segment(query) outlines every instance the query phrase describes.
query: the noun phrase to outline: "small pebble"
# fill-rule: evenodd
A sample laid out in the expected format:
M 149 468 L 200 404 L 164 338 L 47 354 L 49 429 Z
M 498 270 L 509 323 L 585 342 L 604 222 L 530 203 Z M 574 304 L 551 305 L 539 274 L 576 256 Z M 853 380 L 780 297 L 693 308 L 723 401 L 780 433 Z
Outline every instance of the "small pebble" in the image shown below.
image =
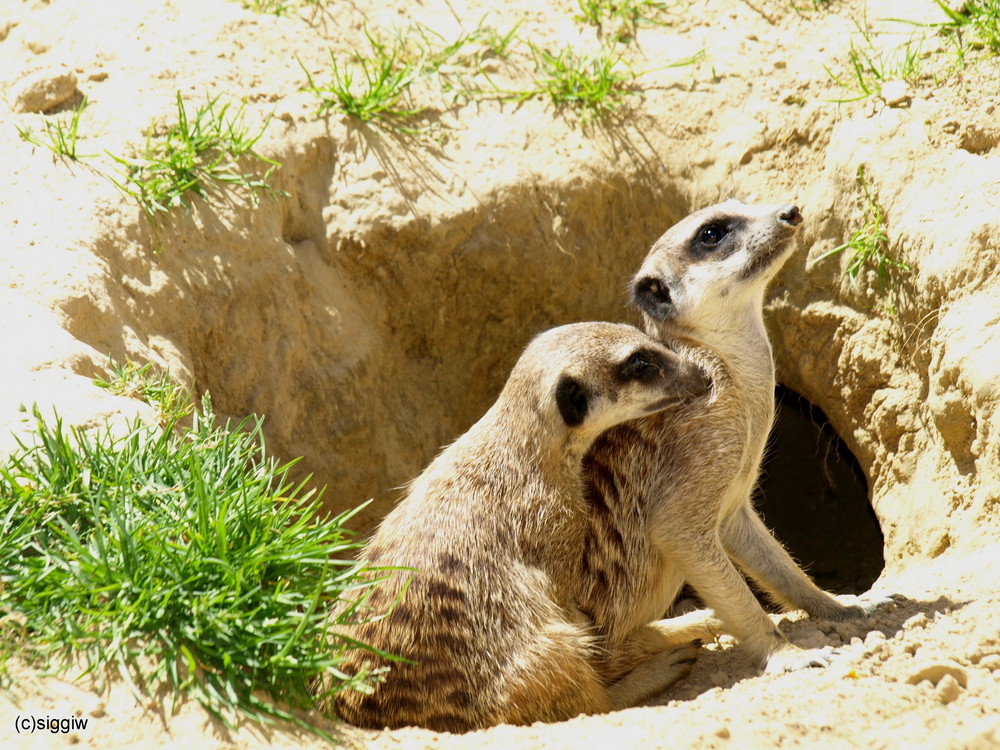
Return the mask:
M 875 641 L 870 644 L 866 644 L 864 648 L 863 653 L 867 656 L 878 654 L 883 651 L 885 643 L 884 641 Z
M 944 704 L 952 703 L 960 694 L 962 689 L 958 681 L 950 674 L 945 674 L 940 680 L 936 687 L 936 694 L 940 702 Z
M 968 674 L 958 665 L 952 662 L 942 661 L 940 662 L 929 662 L 919 665 L 912 671 L 907 679 L 908 684 L 917 684 L 925 680 L 929 681 L 932 685 L 937 686 L 944 677 L 949 674 L 962 688 L 968 687 Z
M 801 647 L 809 649 L 814 648 L 820 648 L 828 644 L 828 638 L 823 632 L 817 629 L 812 629 L 803 632 L 793 637 L 795 644 Z
M 724 685 L 729 681 L 729 677 L 727 673 L 723 671 L 719 670 L 720 671 L 715 671 L 710 674 L 710 678 L 715 686 L 720 687 Z
M 908 86 L 905 81 L 893 80 L 883 84 L 881 91 L 881 96 L 889 107 L 901 107 L 910 103 L 911 99 Z
M 921 612 L 907 619 L 903 624 L 903 629 L 908 629 L 925 628 L 929 622 L 929 620 L 926 614 Z
M 50 50 L 51 46 L 48 42 L 43 39 L 35 37 L 30 37 L 25 39 L 23 43 L 25 47 L 35 54 L 38 55 L 44 54 Z
M 977 666 L 993 671 L 1000 669 L 1000 654 L 988 654 L 980 659 Z
M 833 624 L 834 625 L 833 629 L 843 640 L 851 640 L 854 633 L 856 632 L 855 627 L 851 622 L 838 622 Z

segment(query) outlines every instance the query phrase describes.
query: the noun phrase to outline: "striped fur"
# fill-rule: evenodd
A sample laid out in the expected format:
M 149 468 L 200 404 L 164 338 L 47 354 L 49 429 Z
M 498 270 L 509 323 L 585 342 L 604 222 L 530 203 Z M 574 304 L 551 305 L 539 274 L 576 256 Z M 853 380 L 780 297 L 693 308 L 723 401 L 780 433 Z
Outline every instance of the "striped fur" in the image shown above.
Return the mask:
M 615 685 L 601 673 L 606 641 L 578 606 L 589 524 L 581 473 L 581 458 L 601 431 L 659 408 L 668 410 L 707 396 L 709 385 L 700 370 L 630 326 L 594 323 L 565 326 L 541 335 L 525 350 L 497 402 L 477 424 L 439 455 L 412 485 L 403 501 L 386 517 L 362 555 L 370 565 L 406 566 L 380 585 L 368 604 L 377 613 L 399 600 L 385 615 L 344 630 L 343 634 L 409 660 L 399 664 L 357 648 L 344 668 L 349 674 L 389 667 L 383 679 L 368 696 L 356 691 L 340 692 L 334 706 L 341 717 L 354 724 L 374 728 L 416 725 L 442 731 L 460 732 L 502 723 L 524 724 L 560 720 L 631 704 L 649 688 L 645 677 L 629 675 Z M 661 652 L 653 668 L 659 685 L 676 679 L 687 672 L 694 648 L 688 645 Z M 570 425 L 558 405 L 558 384 L 572 376 L 585 396 L 583 423 Z M 641 349 L 657 371 L 626 366 Z

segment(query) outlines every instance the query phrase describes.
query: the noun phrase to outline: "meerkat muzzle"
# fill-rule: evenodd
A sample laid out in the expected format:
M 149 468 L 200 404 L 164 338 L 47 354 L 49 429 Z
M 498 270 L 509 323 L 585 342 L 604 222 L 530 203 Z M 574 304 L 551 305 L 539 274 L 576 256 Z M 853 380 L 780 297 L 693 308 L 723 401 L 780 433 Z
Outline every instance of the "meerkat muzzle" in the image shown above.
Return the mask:
M 695 363 L 690 361 L 683 361 L 683 367 L 682 372 L 684 372 L 681 382 L 687 395 L 691 397 L 696 397 L 704 395 L 710 392 L 713 386 L 713 380 L 703 368 Z
M 790 204 L 780 207 L 778 214 L 778 218 L 781 222 L 794 227 L 798 226 L 805 220 L 799 208 L 795 205 Z
M 675 371 L 668 374 L 663 398 L 656 401 L 647 408 L 648 413 L 659 411 L 671 405 L 692 400 L 708 394 L 712 390 L 713 382 L 710 376 L 698 365 L 690 361 L 682 360 Z

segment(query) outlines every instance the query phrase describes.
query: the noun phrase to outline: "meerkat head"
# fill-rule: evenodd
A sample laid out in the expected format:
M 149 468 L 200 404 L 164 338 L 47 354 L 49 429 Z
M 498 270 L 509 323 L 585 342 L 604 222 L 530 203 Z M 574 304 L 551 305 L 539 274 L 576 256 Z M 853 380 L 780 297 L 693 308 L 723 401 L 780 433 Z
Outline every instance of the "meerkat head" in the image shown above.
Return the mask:
M 535 402 L 529 407 L 548 414 L 548 420 L 573 433 L 576 442 L 587 445 L 603 431 L 617 424 L 665 409 L 671 405 L 707 394 L 711 386 L 709 378 L 699 366 L 681 358 L 674 352 L 632 326 L 610 323 L 576 323 L 555 328 L 541 334 L 530 343 L 512 373 L 508 386 L 517 389 L 519 397 L 524 398 L 524 383 L 531 383 L 536 393 Z
M 649 331 L 659 330 L 662 325 L 695 328 L 724 327 L 730 319 L 738 318 L 751 306 L 761 307 L 765 287 L 791 253 L 793 244 L 790 240 L 804 218 L 795 205 L 756 206 L 730 200 L 700 210 L 688 216 L 669 229 L 653 246 L 631 283 L 631 299 L 644 315 Z

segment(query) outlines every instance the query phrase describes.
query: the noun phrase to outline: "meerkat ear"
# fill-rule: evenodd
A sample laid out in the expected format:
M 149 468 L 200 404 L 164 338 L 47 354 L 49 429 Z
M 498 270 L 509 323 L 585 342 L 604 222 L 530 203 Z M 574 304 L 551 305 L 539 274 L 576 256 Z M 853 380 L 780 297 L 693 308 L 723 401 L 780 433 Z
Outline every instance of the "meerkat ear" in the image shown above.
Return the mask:
M 561 415 L 567 426 L 572 427 L 580 425 L 585 419 L 589 406 L 590 393 L 584 385 L 571 376 L 563 374 L 561 375 L 556 388 L 556 401 Z
M 676 310 L 668 282 L 655 276 L 640 276 L 633 281 L 631 292 L 631 302 L 642 311 L 655 319 L 664 320 L 673 318 L 676 314 Z

